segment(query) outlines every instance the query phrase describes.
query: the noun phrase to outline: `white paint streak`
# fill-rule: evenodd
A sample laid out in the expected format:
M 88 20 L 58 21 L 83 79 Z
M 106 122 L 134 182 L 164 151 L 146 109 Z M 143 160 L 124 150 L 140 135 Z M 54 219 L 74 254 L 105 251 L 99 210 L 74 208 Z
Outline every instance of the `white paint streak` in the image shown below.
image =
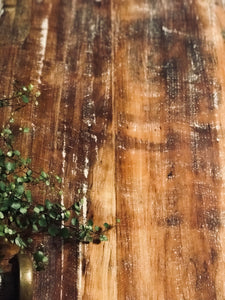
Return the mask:
M 79 251 L 78 249 L 79 254 L 79 258 L 77 274 L 77 285 L 78 295 L 78 299 L 82 299 L 82 281 L 83 283 L 82 278 L 82 253 L 83 247 L 81 243 L 79 243 Z
M 4 3 L 3 0 L 0 0 L 0 18 L 2 16 L 4 12 L 4 8 L 2 7 L 4 7 Z
M 66 125 L 64 125 L 63 143 L 62 154 L 63 161 L 62 162 L 62 183 L 64 186 L 65 178 L 65 173 L 66 157 L 66 136 L 65 131 L 66 133 Z M 61 203 L 63 206 L 64 204 L 64 197 L 62 194 L 61 200 L 62 198 Z
M 64 125 L 63 143 L 62 154 L 62 159 L 63 157 L 62 164 L 62 185 L 64 185 L 65 181 L 65 174 L 66 156 L 66 125 Z M 64 261 L 64 244 L 62 240 L 61 247 L 62 252 L 61 257 L 61 267 L 63 271 Z M 60 295 L 60 299 L 63 300 L 63 280 L 64 276 L 62 271 L 61 276 L 61 284 Z M 65 206 L 64 205 L 64 196 L 62 193 L 61 200 L 61 205 Z M 63 227 L 63 222 L 62 225 Z
M 74 167 L 73 165 L 72 171 L 72 175 L 76 175 L 77 163 L 77 157 L 75 153 L 73 153 L 72 160 Z
M 213 96 L 213 104 L 215 109 L 218 109 L 219 105 L 219 96 L 217 91 L 214 91 Z
M 179 31 L 175 29 L 170 29 L 164 26 L 162 26 L 162 29 L 165 33 L 170 34 L 177 34 L 183 36 L 188 36 L 190 35 L 183 32 Z
M 83 199 L 83 223 L 86 223 L 87 219 L 87 196 L 88 186 L 85 182 L 82 187 L 83 196 L 82 200 Z
M 194 128 L 201 129 L 207 129 L 208 127 L 208 125 L 204 123 L 203 124 L 195 123 L 192 125 L 190 125 Z
M 91 134 L 91 138 L 97 143 L 97 136 L 93 134 Z
M 38 78 L 37 80 L 40 85 L 41 81 L 40 79 L 42 74 L 43 64 L 43 63 L 45 56 L 46 48 L 47 44 L 48 28 L 48 18 L 44 18 L 41 25 L 41 30 L 40 45 L 40 49 L 39 53 L 40 55 L 40 59 L 38 63 L 39 67 L 37 71 L 38 71 Z
M 88 178 L 89 170 L 89 161 L 88 157 L 85 157 L 85 164 L 84 171 L 84 175 L 86 179 Z

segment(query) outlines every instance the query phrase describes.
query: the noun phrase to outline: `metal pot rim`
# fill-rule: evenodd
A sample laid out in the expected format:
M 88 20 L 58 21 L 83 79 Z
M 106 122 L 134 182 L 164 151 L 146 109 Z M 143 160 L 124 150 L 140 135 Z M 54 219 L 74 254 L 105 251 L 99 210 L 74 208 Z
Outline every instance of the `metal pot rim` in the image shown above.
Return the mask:
M 29 254 L 19 253 L 17 256 L 19 267 L 19 276 L 20 286 L 19 290 L 20 300 L 32 300 L 33 292 L 33 263 L 30 255 Z

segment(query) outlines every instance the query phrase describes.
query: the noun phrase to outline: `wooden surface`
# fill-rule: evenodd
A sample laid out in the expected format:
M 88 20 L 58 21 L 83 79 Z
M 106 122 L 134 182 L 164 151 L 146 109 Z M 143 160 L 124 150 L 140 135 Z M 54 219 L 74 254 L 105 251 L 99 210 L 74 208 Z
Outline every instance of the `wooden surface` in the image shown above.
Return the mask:
M 11 94 L 13 80 L 18 79 L 24 83 L 32 82 L 42 93 L 39 107 L 26 108 L 19 117 L 19 125 L 29 125 L 32 129 L 31 134 L 19 142 L 24 151 L 33 157 L 33 165 L 62 174 L 65 193 L 63 201 L 67 205 L 72 203 L 80 189 L 85 200 L 84 217 L 93 217 L 96 223 L 115 222 L 116 217 L 121 218 L 121 224 L 109 233 L 109 242 L 98 245 L 65 245 L 46 239 L 46 249 L 50 255 L 50 262 L 46 271 L 35 275 L 34 299 L 49 300 L 81 299 L 94 300 L 225 300 L 225 294 L 225 201 L 225 33 L 225 0 L 14 0 L 1 0 L 2 9 L 0 20 L 0 63 L 1 95 Z M 1 120 L 7 117 L 7 111 L 2 114 Z

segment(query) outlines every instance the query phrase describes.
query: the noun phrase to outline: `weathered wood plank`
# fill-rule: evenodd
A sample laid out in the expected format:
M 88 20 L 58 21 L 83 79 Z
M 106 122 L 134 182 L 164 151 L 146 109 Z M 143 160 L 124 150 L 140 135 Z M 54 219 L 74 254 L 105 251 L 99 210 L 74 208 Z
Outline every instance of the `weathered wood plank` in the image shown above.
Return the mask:
M 17 32 L 12 31 L 9 36 L 10 40 L 5 39 L 1 48 L 3 65 L 7 65 L 2 71 L 2 78 L 6 77 L 7 87 L 5 94 L 9 93 L 14 79 L 18 79 L 23 82 L 31 82 L 40 88 L 42 94 L 40 107 L 24 110 L 18 118 L 20 126 L 25 124 L 32 128 L 32 136 L 21 141 L 22 152 L 32 156 L 34 168 L 41 168 L 54 171 L 64 176 L 71 176 L 74 165 L 75 164 L 69 161 L 69 169 L 65 152 L 70 153 L 66 150 L 69 146 L 70 140 L 65 141 L 67 135 L 70 134 L 70 139 L 76 141 L 75 131 L 71 134 L 66 127 L 64 121 L 70 120 L 65 109 L 65 96 L 62 98 L 64 83 L 64 78 L 67 46 L 69 41 L 68 36 L 70 31 L 74 8 L 74 4 L 63 1 L 33 1 L 32 6 L 30 1 L 22 1 L 9 6 L 19 12 L 25 8 L 30 11 L 31 15 L 29 21 L 29 32 L 25 35 L 23 40 L 17 38 Z M 46 250 L 50 256 L 49 266 L 44 273 L 36 274 L 36 278 L 34 293 L 34 299 L 60 299 L 69 292 L 72 298 L 76 298 L 77 293 L 76 284 L 77 273 L 73 271 L 77 269 L 77 245 L 70 248 L 71 253 L 69 263 L 67 263 L 66 256 L 68 250 L 62 251 L 60 241 L 54 242 L 50 240 L 46 239 Z M 75 196 L 75 181 L 71 180 L 70 186 L 68 181 L 65 185 L 65 204 L 70 204 Z M 7 6 L 2 17 L 4 24 L 7 13 Z M 70 108 L 73 112 L 74 101 L 69 101 Z M 23 26 L 23 18 L 17 26 L 19 31 L 20 26 Z M 66 282 L 64 279 L 64 272 L 68 277 Z M 12 63 L 6 64 L 9 57 Z M 1 28 L 4 34 L 4 26 Z M 12 53 L 12 59 L 9 53 Z
M 118 230 L 117 257 L 118 261 L 118 299 L 223 299 L 222 286 L 217 280 L 218 257 L 220 257 L 220 242 L 218 241 L 220 224 L 221 187 L 222 187 L 217 128 L 218 104 L 221 100 L 221 77 L 217 79 L 216 72 L 218 65 L 212 35 L 214 31 L 206 31 L 213 23 L 215 19 L 213 12 L 217 6 L 209 1 L 196 2 L 186 1 L 115 1 L 115 83 L 116 115 L 118 122 L 116 162 L 117 210 L 123 222 Z M 220 29 L 213 28 L 221 44 L 222 39 Z
M 74 169 L 76 173 L 75 180 L 77 189 L 80 189 L 85 199 L 87 199 L 87 210 L 84 214 L 84 218 L 93 218 L 96 224 L 103 224 L 105 220 L 111 223 L 115 220 L 114 213 L 115 202 L 114 195 L 114 152 L 112 134 L 112 106 L 111 83 L 111 31 L 110 8 L 110 1 L 105 1 L 101 3 L 93 1 L 76 1 L 74 22 L 67 54 L 67 72 L 65 80 L 68 84 L 67 88 L 71 98 L 74 94 L 75 100 L 73 118 L 68 124 L 68 129 L 77 131 L 78 137 L 77 142 L 71 141 L 71 153 L 77 153 L 76 161 L 77 167 Z M 78 299 L 115 299 L 115 294 L 114 287 L 116 282 L 115 273 L 115 239 L 112 234 L 110 242 L 103 245 L 80 245 L 79 250 L 80 250 L 77 285 L 78 291 Z M 68 107 L 67 116 L 72 112 Z M 68 161 L 72 160 L 71 156 Z M 77 151 L 73 150 L 77 147 Z
M 12 3 L 6 7 L 3 16 L 2 37 L 9 24 L 14 24 L 3 40 L 2 55 L 2 66 L 8 58 L 9 51 L 13 51 L 12 63 L 7 66 L 8 70 L 2 70 L 2 76 L 7 75 L 6 80 L 8 87 L 5 93 L 9 94 L 13 79 L 18 78 L 22 81 L 27 82 L 31 81 L 40 87 L 42 95 L 42 101 L 37 109 L 23 111 L 20 123 L 32 125 L 33 137 L 23 141 L 23 150 L 29 154 L 33 154 L 33 167 L 41 167 L 61 173 L 64 179 L 64 205 L 70 205 L 76 197 L 85 197 L 84 218 L 93 217 L 96 222 L 112 221 L 114 214 L 113 198 L 114 182 L 113 160 L 112 129 L 111 78 L 111 64 L 110 1 L 102 3 L 86 1 L 33 1 L 32 8 L 29 0 L 22 3 Z M 60 241 L 56 242 L 46 239 L 46 249 L 50 256 L 49 266 L 46 271 L 36 275 L 35 291 L 34 298 L 49 299 L 73 299 L 92 295 L 97 298 L 114 298 L 114 286 L 110 283 L 115 281 L 115 267 L 111 266 L 111 273 L 107 267 L 117 262 L 112 257 L 113 237 L 107 247 L 94 245 L 90 250 L 86 247 L 70 246 L 66 245 L 61 249 Z M 17 33 L 13 31 L 17 11 L 21 10 L 24 5 L 31 15 L 28 19 L 27 31 L 19 30 L 22 23 L 18 23 L 18 30 L 21 34 L 18 39 Z M 8 11 L 13 9 L 15 13 L 8 19 Z M 100 177 L 103 181 L 100 196 L 99 187 Z M 91 197 L 93 205 L 89 210 L 89 201 Z M 107 167 L 106 155 L 111 163 Z M 102 289 L 107 283 L 108 289 Z M 98 273 L 98 280 L 93 280 L 96 276 Z M 98 214 L 102 214 L 102 218 L 98 218 Z M 100 259 L 101 264 L 95 264 Z M 96 289 L 95 296 L 92 289 Z M 93 270 L 98 265 L 99 269 Z

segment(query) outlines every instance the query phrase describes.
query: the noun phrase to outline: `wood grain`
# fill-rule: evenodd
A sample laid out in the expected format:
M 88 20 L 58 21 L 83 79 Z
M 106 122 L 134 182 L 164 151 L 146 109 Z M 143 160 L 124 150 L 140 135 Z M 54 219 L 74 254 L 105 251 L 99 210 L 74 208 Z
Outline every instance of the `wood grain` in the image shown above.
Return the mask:
M 0 62 L 1 96 L 12 93 L 12 83 L 16 79 L 26 83 L 32 82 L 42 93 L 39 107 L 27 107 L 17 118 L 18 126 L 25 125 L 32 128 L 31 134 L 18 142 L 23 152 L 33 157 L 33 166 L 62 174 L 65 193 L 63 201 L 68 206 L 78 197 L 85 197 L 84 218 L 92 217 L 96 223 L 114 222 L 117 216 L 122 222 L 109 233 L 109 242 L 99 245 L 62 245 L 60 241 L 45 239 L 46 249 L 50 256 L 48 270 L 35 275 L 34 299 L 135 300 L 225 300 L 224 276 L 225 256 L 224 220 L 225 144 L 224 138 L 225 86 L 225 4 L 224 0 L 173 0 L 70 0 L 6 0 L 0 2 L 4 6 L 0 18 Z M 10 109 L 1 112 L 1 124 L 8 117 Z
M 219 205 L 221 186 L 221 178 L 216 123 L 217 98 L 221 91 L 221 86 L 215 75 L 217 64 L 212 40 L 207 40 L 203 28 L 203 20 L 197 17 L 200 12 L 206 17 L 206 13 L 201 12 L 202 6 L 209 9 L 209 3 L 205 2 L 199 7 L 187 1 L 176 1 L 165 3 L 160 1 L 148 3 L 144 1 L 116 1 L 117 49 L 115 56 L 115 66 L 117 66 L 115 95 L 117 99 L 116 112 L 118 120 L 117 167 L 117 207 L 123 221 L 119 231 L 118 252 L 118 288 L 121 299 L 216 299 L 218 294 L 216 285 L 219 245 L 218 238 L 218 229 L 220 225 Z M 209 20 L 204 20 L 207 25 Z

